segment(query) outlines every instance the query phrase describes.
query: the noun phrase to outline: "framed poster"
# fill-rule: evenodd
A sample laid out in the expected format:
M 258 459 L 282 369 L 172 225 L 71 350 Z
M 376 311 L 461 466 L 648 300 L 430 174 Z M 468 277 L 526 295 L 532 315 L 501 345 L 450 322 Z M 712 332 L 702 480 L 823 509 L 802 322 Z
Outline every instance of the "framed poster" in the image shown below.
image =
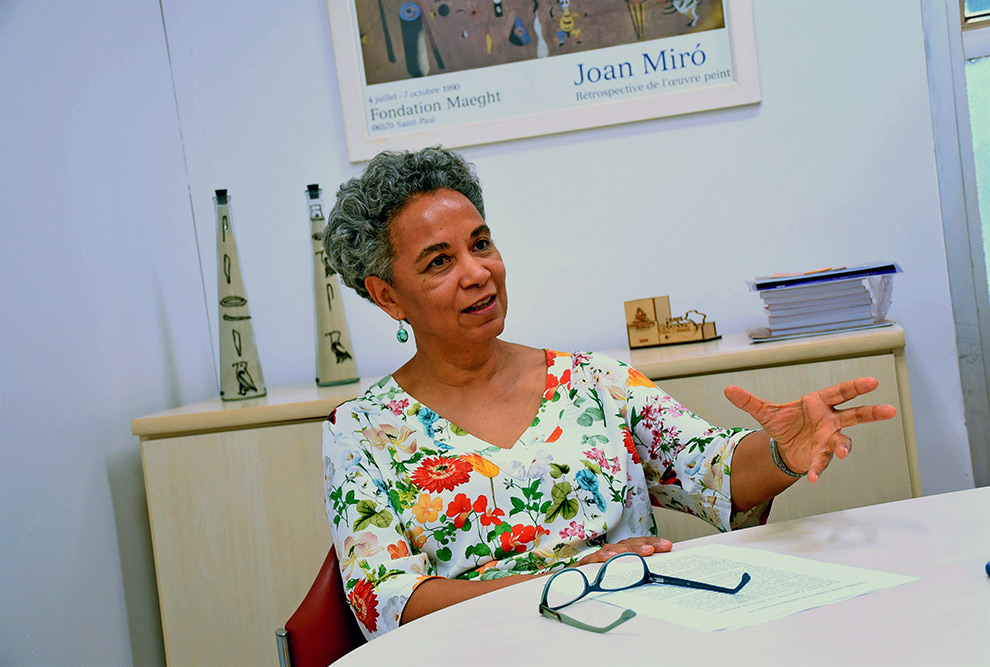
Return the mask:
M 383 149 L 415 149 L 434 144 L 455 147 L 573 130 L 760 102 L 760 91 L 751 0 L 327 0 L 350 161 L 368 160 Z

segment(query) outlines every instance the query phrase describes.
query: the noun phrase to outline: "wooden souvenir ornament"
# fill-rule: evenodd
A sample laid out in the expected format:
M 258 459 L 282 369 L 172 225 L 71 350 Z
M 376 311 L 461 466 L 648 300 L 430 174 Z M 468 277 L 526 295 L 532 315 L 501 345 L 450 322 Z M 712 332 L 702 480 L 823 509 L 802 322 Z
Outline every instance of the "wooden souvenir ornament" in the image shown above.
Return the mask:
M 225 400 L 239 400 L 266 396 L 266 387 L 256 346 L 246 294 L 243 284 L 231 220 L 229 198 L 226 190 L 216 190 L 215 204 L 217 225 L 218 293 L 219 300 L 220 364 L 221 398 Z
M 668 295 L 654 298 L 656 306 L 659 337 L 659 345 L 666 345 L 719 339 L 714 322 L 708 322 L 706 315 L 696 310 L 688 310 L 684 316 L 673 317 L 671 314 Z
M 359 379 L 356 362 L 352 355 L 352 345 L 340 292 L 340 286 L 338 276 L 325 261 L 325 252 L 322 241 L 325 220 L 322 208 L 322 191 L 316 183 L 307 187 L 306 197 L 309 210 L 311 239 L 314 262 L 314 270 L 316 341 L 316 382 L 318 386 L 330 386 L 355 382 Z
M 632 349 L 659 345 L 660 341 L 657 325 L 657 316 L 655 304 L 653 299 L 638 299 L 624 302 L 629 347 Z
M 668 295 L 651 299 L 641 299 L 624 302 L 629 345 L 631 349 L 720 339 L 717 333 L 715 323 L 707 321 L 707 315 L 691 309 L 684 316 L 672 317 Z
M 690 310 L 683 316 L 669 317 L 659 325 L 660 337 L 660 344 L 664 345 L 714 340 L 722 337 L 717 334 L 715 323 L 707 321 L 707 315 L 695 310 Z

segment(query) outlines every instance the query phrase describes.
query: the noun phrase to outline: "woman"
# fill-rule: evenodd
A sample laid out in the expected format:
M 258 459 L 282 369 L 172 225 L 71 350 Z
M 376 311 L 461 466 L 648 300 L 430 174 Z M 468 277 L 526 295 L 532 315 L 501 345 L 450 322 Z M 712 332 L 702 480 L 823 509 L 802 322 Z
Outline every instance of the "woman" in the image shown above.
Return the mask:
M 806 474 L 814 483 L 833 457 L 845 458 L 852 445 L 840 428 L 895 416 L 891 405 L 838 410 L 833 407 L 877 387 L 875 379 L 863 378 L 807 395 L 788 405 L 772 405 L 737 387 L 726 387 L 726 397 L 761 423 L 763 431 L 716 428 L 686 410 L 636 370 L 602 355 L 539 350 L 499 340 L 506 317 L 505 269 L 485 219 L 480 186 L 470 166 L 456 153 L 432 147 L 416 153 L 380 153 L 362 175 L 341 186 L 323 238 L 328 260 L 346 283 L 398 322 L 398 340 L 407 340 L 406 323 L 415 333 L 415 353 L 404 366 L 331 414 L 324 431 L 326 502 L 348 598 L 366 636 L 373 637 L 434 610 L 563 567 L 604 561 L 618 552 L 635 551 L 646 556 L 671 550 L 671 543 L 658 535 L 650 502 L 698 515 L 723 531 L 756 524 L 772 498 Z

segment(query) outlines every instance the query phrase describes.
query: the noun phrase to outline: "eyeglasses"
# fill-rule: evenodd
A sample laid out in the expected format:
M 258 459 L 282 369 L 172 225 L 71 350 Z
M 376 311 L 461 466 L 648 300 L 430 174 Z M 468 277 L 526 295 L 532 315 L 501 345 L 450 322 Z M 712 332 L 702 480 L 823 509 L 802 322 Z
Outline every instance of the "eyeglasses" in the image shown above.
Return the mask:
M 605 633 L 634 617 L 636 612 L 627 608 L 615 622 L 603 627 L 587 624 L 563 613 L 558 610 L 572 604 L 593 592 L 614 592 L 648 584 L 663 584 L 735 595 L 752 579 L 748 573 L 743 573 L 738 584 L 732 588 L 653 573 L 649 569 L 644 558 L 639 554 L 628 552 L 615 555 L 602 565 L 592 584 L 581 570 L 574 568 L 565 569 L 552 575 L 545 584 L 539 609 L 541 615 L 578 628 L 599 633 Z M 622 567 L 613 567 L 613 575 L 607 582 L 605 579 L 609 566 L 618 562 Z

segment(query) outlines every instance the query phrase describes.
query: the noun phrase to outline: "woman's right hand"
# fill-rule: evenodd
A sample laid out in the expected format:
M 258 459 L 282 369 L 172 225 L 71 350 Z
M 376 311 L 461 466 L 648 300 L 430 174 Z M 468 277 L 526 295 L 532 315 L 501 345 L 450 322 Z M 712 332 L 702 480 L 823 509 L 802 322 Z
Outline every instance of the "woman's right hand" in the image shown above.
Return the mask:
M 623 539 L 616 543 L 607 543 L 601 546 L 599 550 L 586 556 L 575 563 L 574 567 L 593 563 L 602 563 L 620 553 L 633 552 L 645 557 L 658 553 L 663 553 L 671 551 L 673 544 L 669 540 L 657 537 L 635 537 Z

